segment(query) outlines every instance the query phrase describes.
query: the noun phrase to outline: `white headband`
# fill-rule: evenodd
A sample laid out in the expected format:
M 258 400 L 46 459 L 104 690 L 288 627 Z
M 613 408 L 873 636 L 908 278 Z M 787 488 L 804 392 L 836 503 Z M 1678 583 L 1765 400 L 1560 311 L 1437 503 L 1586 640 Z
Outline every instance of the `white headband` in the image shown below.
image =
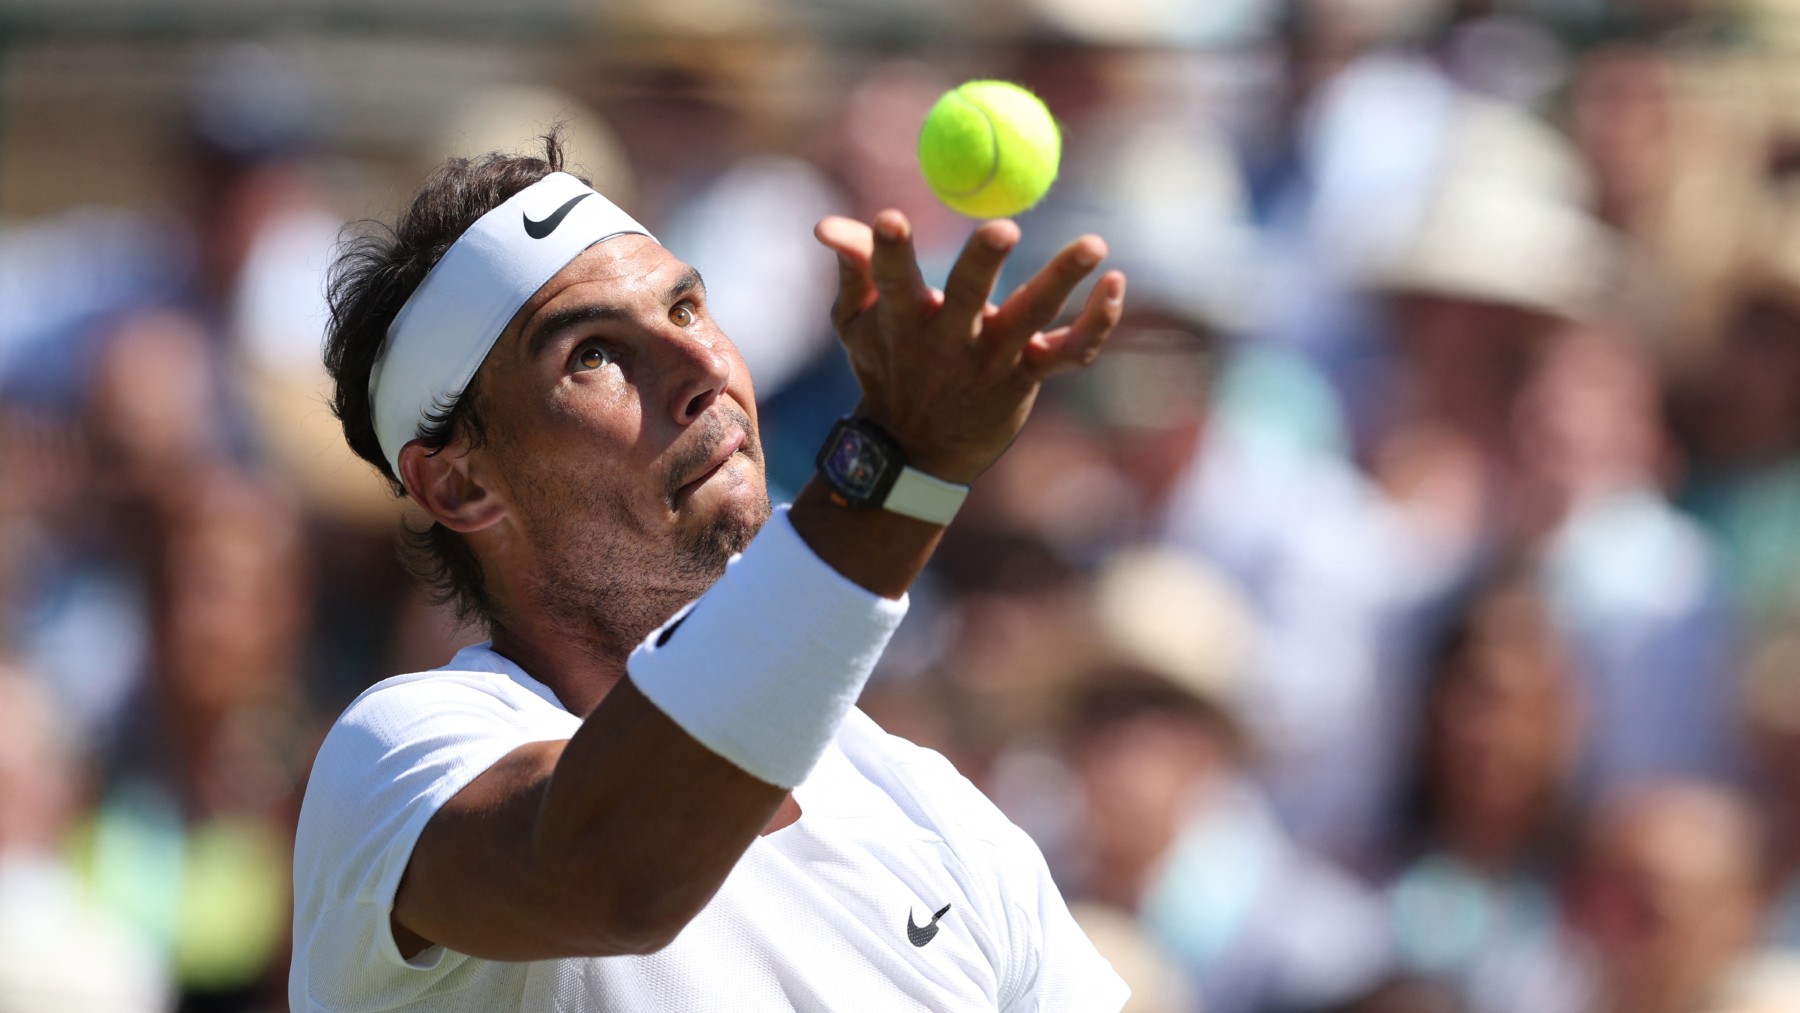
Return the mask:
M 588 247 L 619 234 L 649 232 L 610 201 L 567 173 L 546 175 L 481 217 L 454 242 L 397 314 L 369 378 L 369 395 L 377 438 L 396 478 L 400 475 L 399 451 L 416 437 L 428 417 L 445 409 L 462 393 L 512 318 L 537 290 Z

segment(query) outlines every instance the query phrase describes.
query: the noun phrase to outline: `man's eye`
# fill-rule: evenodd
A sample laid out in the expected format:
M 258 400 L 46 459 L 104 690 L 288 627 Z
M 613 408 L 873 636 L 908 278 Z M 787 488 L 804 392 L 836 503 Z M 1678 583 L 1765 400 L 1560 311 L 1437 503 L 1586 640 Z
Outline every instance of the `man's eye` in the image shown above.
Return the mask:
M 584 370 L 597 370 L 612 362 L 612 357 L 605 349 L 595 345 L 590 345 L 583 348 L 577 358 L 578 365 Z
M 680 328 L 687 328 L 697 321 L 697 315 L 691 303 L 683 301 L 672 307 L 669 313 L 669 319 Z

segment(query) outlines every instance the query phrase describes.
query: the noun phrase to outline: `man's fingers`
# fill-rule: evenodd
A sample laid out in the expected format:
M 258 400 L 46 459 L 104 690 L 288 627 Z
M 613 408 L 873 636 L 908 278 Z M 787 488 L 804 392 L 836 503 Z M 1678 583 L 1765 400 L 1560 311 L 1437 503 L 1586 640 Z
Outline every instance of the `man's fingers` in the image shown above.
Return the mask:
M 946 280 L 942 313 L 947 320 L 956 322 L 959 328 L 966 323 L 970 337 L 977 333 L 976 320 L 982 316 L 1006 258 L 1016 246 L 1020 237 L 1018 226 L 1009 220 L 1001 219 L 985 222 L 972 233 Z
M 839 290 L 831 315 L 834 326 L 841 332 L 853 318 L 868 308 L 877 296 L 871 272 L 871 262 L 874 246 L 874 234 L 870 227 L 862 222 L 840 216 L 829 216 L 819 222 L 814 231 L 815 237 L 836 254 L 839 274 Z
M 918 267 L 916 254 L 913 247 L 911 226 L 903 214 L 895 210 L 885 210 L 876 215 L 873 224 L 873 250 L 871 258 L 871 271 L 875 288 L 888 303 L 888 309 L 898 311 L 915 307 L 926 298 L 927 288 Z
M 1105 342 L 1117 325 L 1122 315 L 1126 278 L 1121 271 L 1108 272 L 1097 282 L 1080 314 L 1072 324 L 1052 332 L 1036 334 L 1025 345 L 1023 356 L 1028 367 L 1040 379 L 1062 371 L 1088 366 L 1097 358 Z
M 815 225 L 814 235 L 822 244 L 843 256 L 858 257 L 866 264 L 873 248 L 873 232 L 869 225 L 851 218 L 831 214 Z
M 1065 246 L 1034 276 L 1013 293 L 1002 306 L 994 326 L 1005 336 L 1000 339 L 1021 346 L 1056 318 L 1073 290 L 1107 255 L 1107 246 L 1098 236 L 1086 235 Z

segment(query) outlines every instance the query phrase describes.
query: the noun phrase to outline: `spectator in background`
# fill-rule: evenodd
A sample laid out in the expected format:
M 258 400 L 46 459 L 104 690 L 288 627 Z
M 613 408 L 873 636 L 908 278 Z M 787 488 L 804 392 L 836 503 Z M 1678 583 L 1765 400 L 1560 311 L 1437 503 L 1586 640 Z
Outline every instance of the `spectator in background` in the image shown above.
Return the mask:
M 1435 536 L 1441 565 L 1475 573 L 1488 559 L 1516 556 L 1538 560 L 1552 609 L 1570 638 L 1577 674 L 1597 716 L 1583 771 L 1600 788 L 1655 775 L 1732 776 L 1740 767 L 1732 741 L 1733 694 L 1728 681 L 1735 633 L 1711 541 L 1667 499 L 1668 441 L 1662 429 L 1660 391 L 1636 335 L 1581 321 L 1596 317 L 1613 255 L 1609 240 L 1583 208 L 1586 177 L 1566 145 L 1543 125 L 1501 105 L 1474 101 L 1462 126 L 1461 160 L 1452 162 L 1407 252 L 1380 275 L 1395 319 L 1395 410 L 1369 461 L 1375 478 L 1414 525 Z
M 1678 1013 L 1699 1008 L 1757 955 L 1759 922 L 1762 914 L 1760 827 L 1752 811 L 1734 794 L 1702 783 L 1662 781 L 1604 800 L 1590 820 L 1571 884 L 1568 921 L 1581 942 L 1567 952 L 1586 952 L 1587 997 L 1576 1009 L 1598 1013 Z M 1529 992 L 1517 990 L 1513 1009 L 1547 1013 L 1567 1007 L 1532 1003 Z
M 1581 703 L 1565 645 L 1535 578 L 1521 572 L 1487 584 L 1452 623 L 1431 667 L 1418 760 L 1411 768 L 1418 784 L 1404 866 L 1389 887 L 1388 899 L 1400 962 L 1411 973 L 1442 983 L 1480 1010 L 1519 984 L 1505 974 L 1508 954 L 1553 935 L 1557 922 L 1555 890 L 1577 806 L 1576 773 L 1581 751 Z
M 1539 558 L 1550 603 L 1569 640 L 1591 719 L 1582 774 L 1595 794 L 1644 778 L 1682 775 L 1731 780 L 1743 773 L 1738 697 L 1734 679 L 1737 626 L 1714 542 L 1697 523 L 1674 508 L 1664 491 L 1671 445 L 1661 423 L 1661 397 L 1644 347 L 1629 333 L 1596 325 L 1562 330 L 1548 345 L 1514 406 L 1515 464 L 1509 540 L 1516 550 Z
M 315 359 L 323 302 L 319 287 L 336 226 L 319 224 L 316 194 L 299 164 L 315 111 L 302 76 L 267 50 L 248 45 L 213 53 L 196 74 L 181 121 L 179 170 L 165 216 L 132 217 L 101 230 L 87 212 L 28 237 L 6 272 L 16 298 L 1 322 L 0 345 L 16 346 L 0 372 L 0 390 L 32 429 L 67 432 L 87 495 L 29 523 L 40 540 L 4 611 L 24 653 L 70 707 L 80 732 L 104 742 L 133 702 L 148 664 L 147 567 L 156 547 L 142 536 L 141 519 L 198 469 L 226 461 L 241 467 L 260 463 L 261 449 L 241 367 L 245 361 L 279 361 L 299 344 Z M 49 256 L 67 241 L 83 255 Z
M 150 648 L 149 583 L 159 546 L 160 522 L 191 479 L 223 455 L 217 391 L 209 382 L 214 351 L 190 318 L 168 311 L 138 311 L 119 323 L 109 339 L 107 354 L 97 356 L 83 376 L 87 387 L 79 420 L 43 414 L 27 432 L 64 433 L 54 459 L 18 476 L 25 481 L 70 472 L 79 495 L 44 499 L 25 520 L 33 552 L 13 603 L 21 652 L 36 659 L 76 734 L 104 755 L 141 694 Z
M 1245 592 L 1262 632 L 1246 682 L 1242 716 L 1261 746 L 1257 771 L 1283 824 L 1307 845 L 1361 870 L 1379 866 L 1388 842 L 1416 707 L 1416 672 L 1430 606 L 1446 590 L 1449 571 L 1437 564 L 1431 546 L 1346 460 L 1294 436 L 1263 407 L 1272 398 L 1317 396 L 1317 386 L 1301 365 L 1247 357 L 1230 359 L 1183 314 L 1155 318 L 1156 299 L 1138 288 L 1145 316 L 1129 316 L 1091 375 L 1104 438 L 1128 487 L 1148 506 L 1158 541 L 1219 567 Z
M 1554 935 L 1508 953 L 1494 980 L 1499 986 L 1473 1006 L 1477 1013 L 1690 1013 L 1717 998 L 1738 976 L 1761 965 L 1767 956 L 1757 943 L 1762 914 L 1760 828 L 1754 813 L 1737 794 L 1702 781 L 1646 782 L 1603 798 L 1586 816 L 1563 895 L 1561 926 Z
M 150 946 L 107 911 L 93 903 L 63 857 L 72 821 L 77 817 L 83 791 L 77 756 L 70 746 L 69 729 L 37 676 L 0 663 L 0 1011 L 7 1013 L 160 1013 L 172 1007 L 161 964 Z
M 84 835 L 84 867 L 96 895 L 160 944 L 187 1009 L 258 1009 L 278 1005 L 285 978 L 290 852 L 302 770 L 313 746 L 302 701 L 300 642 L 309 625 L 310 596 L 300 524 L 291 504 L 239 474 L 217 469 L 195 475 L 155 520 L 159 550 L 152 569 L 152 660 L 145 700 L 113 745 L 104 783 Z
M 1433 980 L 1405 975 L 1396 975 L 1370 992 L 1351 1001 L 1331 1008 L 1331 1013 L 1468 1013 L 1468 1008 L 1455 991 Z
M 1660 370 L 1677 377 L 1704 361 L 1718 341 L 1722 316 L 1728 312 L 1745 242 L 1767 224 L 1761 220 L 1771 173 L 1779 171 L 1793 130 L 1783 72 L 1753 48 L 1706 46 L 1668 36 L 1615 30 L 1607 40 L 1583 53 L 1575 65 L 1561 107 L 1561 121 L 1594 182 L 1594 214 L 1627 243 L 1618 278 L 1628 325 L 1646 341 Z M 1747 5 L 1704 5 L 1727 17 L 1743 12 Z
M 1602 233 L 1583 208 L 1588 183 L 1570 148 L 1550 127 L 1499 101 L 1464 96 L 1457 104 L 1451 135 L 1422 214 L 1391 257 L 1370 257 L 1371 284 L 1383 295 L 1391 326 L 1385 415 L 1373 429 L 1366 454 L 1370 471 L 1396 499 L 1413 507 L 1422 520 L 1462 537 L 1471 553 L 1503 526 L 1516 398 L 1558 322 L 1583 319 L 1596 310 L 1610 254 Z
M 1750 963 L 1729 978 L 1704 1005 L 1703 1013 L 1783 1013 L 1800 1008 L 1800 959 L 1790 955 L 1764 957 Z
M 1353 444 L 1362 449 L 1382 418 L 1392 393 L 1385 369 L 1382 315 L 1365 282 L 1371 267 L 1391 259 L 1415 228 L 1442 164 L 1461 105 L 1462 92 L 1447 75 L 1438 56 L 1420 45 L 1426 22 L 1443 14 L 1446 3 L 1372 4 L 1338 0 L 1299 0 L 1285 5 L 1277 39 L 1279 62 L 1266 72 L 1277 80 L 1253 90 L 1265 103 L 1244 112 L 1234 133 L 1244 159 L 1254 215 L 1263 232 L 1252 294 L 1261 318 L 1256 337 L 1304 356 L 1328 380 L 1345 417 Z
M 213 54 L 197 77 L 183 119 L 181 174 L 169 198 L 174 216 L 135 222 L 137 245 L 99 244 L 114 256 L 90 256 L 72 269 L 90 298 L 66 300 L 74 282 L 32 283 L 35 271 L 71 271 L 70 264 L 25 258 L 7 280 L 22 291 L 27 312 L 3 320 L 31 325 L 0 337 L 24 344 L 0 383 L 8 390 L 4 443 L 29 466 L 7 475 L 28 485 L 6 533 L 26 549 L 12 581 L 0 580 L 0 640 L 38 662 L 65 736 L 89 747 L 97 778 L 90 805 L 58 816 L 71 824 L 72 868 L 97 908 L 134 928 L 158 959 L 156 1009 L 166 985 L 185 1010 L 252 1010 L 277 1006 L 285 957 L 293 796 L 312 745 L 303 700 L 304 636 L 312 621 L 313 561 L 301 517 L 263 478 L 294 458 L 265 454 L 256 409 L 279 403 L 256 379 L 305 380 L 316 368 L 322 270 L 336 232 L 336 216 L 318 217 L 319 197 L 300 161 L 312 108 L 294 69 L 258 47 L 236 47 Z M 60 238 L 52 227 L 39 241 L 95 240 L 86 230 Z M 289 374 L 295 347 L 315 366 Z M 143 1009 L 140 1000 L 121 998 L 103 1008 Z
M 1744 707 L 1757 801 L 1768 830 L 1766 891 L 1771 901 L 1765 937 L 1770 944 L 1790 953 L 1800 952 L 1800 627 L 1789 627 L 1769 632 L 1748 657 L 1744 679 Z
M 1330 390 L 1301 357 L 1240 337 L 1258 325 L 1244 279 L 1254 251 L 1241 189 L 1218 135 L 1121 117 L 1089 152 L 1072 154 L 1084 168 L 1046 211 L 1064 228 L 1108 228 L 1134 274 L 1133 302 L 1099 363 L 1064 392 L 1072 412 L 1089 430 L 1084 442 L 1063 436 L 1065 460 L 1083 465 L 1054 472 L 1059 507 L 1080 503 L 1089 524 L 1063 523 L 1057 533 L 1078 559 L 1108 545 L 1152 542 L 1170 545 L 1222 569 L 1244 591 L 1264 632 L 1247 675 L 1242 717 L 1261 746 L 1258 770 L 1281 822 L 1308 846 L 1365 869 L 1380 863 L 1414 709 L 1412 681 L 1424 606 L 1442 591 L 1432 553 L 1342 455 L 1345 442 Z
M 1682 428 L 1694 463 L 1684 501 L 1722 540 L 1730 557 L 1732 579 L 1742 606 L 1754 626 L 1779 625 L 1800 612 L 1800 386 L 1800 222 L 1800 185 L 1791 185 L 1770 194 L 1764 206 L 1763 233 L 1747 255 L 1717 344 L 1684 380 Z
M 926 676 L 936 706 L 943 708 L 950 756 L 979 784 L 1009 776 L 1002 768 L 1010 752 L 1038 736 L 1053 720 L 1057 695 L 1090 651 L 1091 628 L 1083 621 L 1089 591 L 1082 571 L 1042 534 L 1025 525 L 1003 494 L 1009 479 L 983 492 L 961 533 L 946 532 L 942 557 L 933 573 L 939 643 Z M 1044 800 L 1033 798 L 1033 789 L 1012 790 L 994 783 L 997 803 L 1016 819 L 1041 826 L 1026 810 L 1043 810 Z M 1015 449 L 1053 454 L 1070 448 L 1029 438 Z
M 1137 550 L 1113 556 L 1098 575 L 1095 600 L 1105 659 L 1079 679 L 1070 699 L 1067 753 L 1082 791 L 1083 816 L 1067 871 L 1074 895 L 1136 914 L 1163 949 L 1191 976 L 1207 1013 L 1316 1009 L 1364 992 L 1384 976 L 1389 963 L 1378 905 L 1357 883 L 1292 840 L 1281 828 L 1248 775 L 1247 762 L 1257 746 L 1239 717 L 1245 663 L 1251 658 L 1256 630 L 1248 606 L 1220 576 L 1166 551 Z

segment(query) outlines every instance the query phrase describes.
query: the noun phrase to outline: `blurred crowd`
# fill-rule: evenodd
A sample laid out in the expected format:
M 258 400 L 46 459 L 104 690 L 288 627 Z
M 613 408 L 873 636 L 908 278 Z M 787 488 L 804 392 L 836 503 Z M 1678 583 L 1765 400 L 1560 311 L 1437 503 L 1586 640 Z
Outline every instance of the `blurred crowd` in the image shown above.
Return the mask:
M 912 143 L 935 95 L 966 77 L 1014 78 L 1043 95 L 1065 128 L 1063 176 L 1043 206 L 1024 215 L 1020 273 L 1084 230 L 1102 233 L 1129 279 L 1126 320 L 1093 370 L 1050 385 L 1033 420 L 952 528 L 863 704 L 886 728 L 941 750 L 1037 839 L 1084 926 L 1134 986 L 1133 1013 L 1771 1013 L 1800 1011 L 1800 6 L 1779 0 L 1272 0 L 929 4 L 882 32 L 879 5 L 688 3 L 603 17 L 540 76 L 472 93 L 422 151 L 371 156 L 329 129 L 336 111 L 281 45 L 204 46 L 166 135 L 178 172 L 153 206 L 76 205 L 0 219 L 0 1012 L 282 1009 L 292 828 L 312 751 L 338 710 L 379 677 L 440 664 L 482 634 L 413 589 L 395 547 L 408 514 L 341 445 L 318 362 L 325 272 L 345 221 L 391 215 L 439 158 L 509 147 L 559 122 L 583 171 L 706 276 L 712 310 L 751 364 L 775 497 L 799 488 L 831 420 L 855 404 L 854 383 L 828 328 L 835 268 L 809 234 L 819 216 L 899 207 L 913 219 L 927 273 L 941 278 L 971 225 L 935 204 L 916 172 Z M 948 45 L 963 17 L 981 44 Z

